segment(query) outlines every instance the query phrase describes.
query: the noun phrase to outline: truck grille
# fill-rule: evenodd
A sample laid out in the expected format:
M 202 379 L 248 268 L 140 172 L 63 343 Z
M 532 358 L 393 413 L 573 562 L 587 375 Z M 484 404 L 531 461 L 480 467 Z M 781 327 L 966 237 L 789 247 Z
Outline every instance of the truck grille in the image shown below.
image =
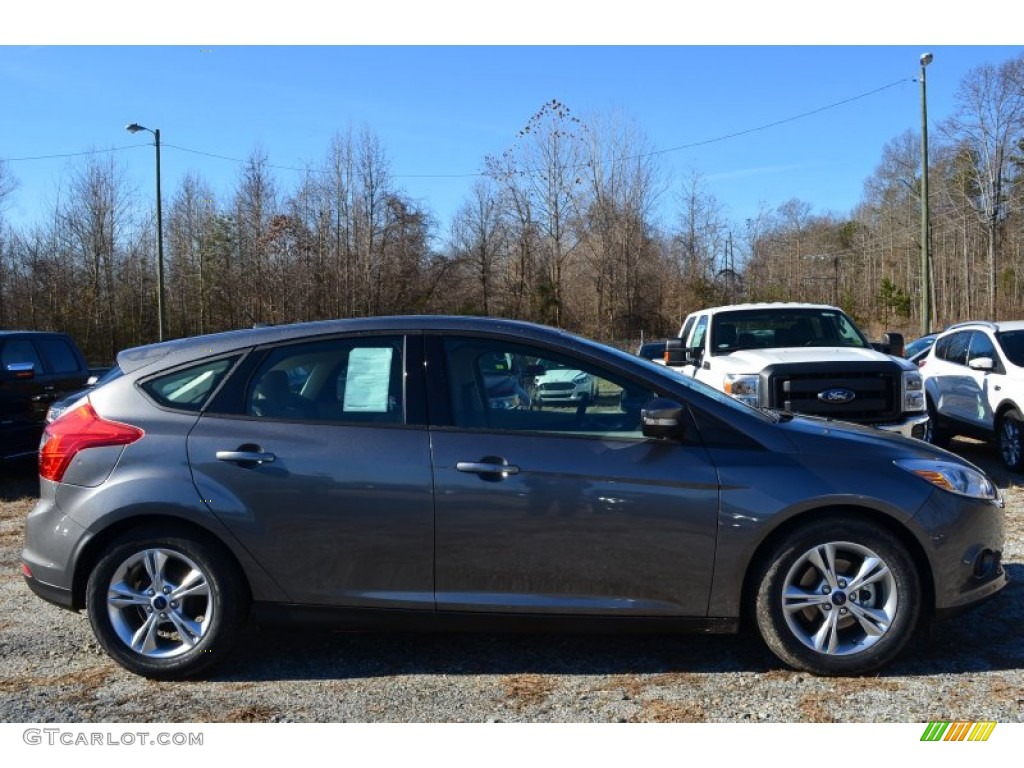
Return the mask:
M 902 377 L 899 367 L 886 363 L 866 362 L 841 364 L 827 363 L 779 364 L 765 368 L 762 372 L 762 391 L 767 395 L 769 407 L 810 415 L 868 424 L 890 422 L 900 416 Z M 853 397 L 843 402 L 841 396 L 823 399 L 823 393 L 838 391 L 853 393 Z

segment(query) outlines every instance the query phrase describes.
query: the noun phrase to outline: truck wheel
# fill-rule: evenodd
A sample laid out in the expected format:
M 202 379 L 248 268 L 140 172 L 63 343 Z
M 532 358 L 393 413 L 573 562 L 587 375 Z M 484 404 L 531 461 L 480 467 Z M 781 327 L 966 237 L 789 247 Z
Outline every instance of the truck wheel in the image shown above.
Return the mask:
M 1012 471 L 1021 471 L 1024 467 L 1024 419 L 1016 408 L 1003 413 L 999 420 L 998 433 L 999 450 L 1005 466 Z
M 756 623 L 767 647 L 787 665 L 819 675 L 862 675 L 879 668 L 895 657 L 913 636 L 923 600 L 918 572 L 906 548 L 890 533 L 865 521 L 834 519 L 820 520 L 790 533 L 772 551 L 758 577 L 755 604 Z

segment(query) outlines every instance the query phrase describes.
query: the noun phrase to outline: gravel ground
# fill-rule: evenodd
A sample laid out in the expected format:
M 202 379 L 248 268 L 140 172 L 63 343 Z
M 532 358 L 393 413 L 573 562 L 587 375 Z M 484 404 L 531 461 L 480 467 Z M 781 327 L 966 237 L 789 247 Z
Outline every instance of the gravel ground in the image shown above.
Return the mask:
M 1004 472 L 990 446 L 957 439 L 953 448 L 990 472 L 1006 496 L 1008 537 L 1004 560 L 1014 581 L 1000 596 L 968 614 L 940 626 L 876 678 L 821 679 L 785 669 L 752 638 L 727 636 L 412 635 L 346 634 L 252 629 L 233 657 L 215 669 L 213 678 L 201 682 L 159 683 L 135 677 L 108 660 L 93 638 L 85 616 L 58 609 L 34 597 L 22 582 L 18 562 L 25 518 L 38 491 L 32 468 L 6 468 L 0 472 L 0 722 L 910 722 L 954 719 L 1024 723 L 1024 476 Z

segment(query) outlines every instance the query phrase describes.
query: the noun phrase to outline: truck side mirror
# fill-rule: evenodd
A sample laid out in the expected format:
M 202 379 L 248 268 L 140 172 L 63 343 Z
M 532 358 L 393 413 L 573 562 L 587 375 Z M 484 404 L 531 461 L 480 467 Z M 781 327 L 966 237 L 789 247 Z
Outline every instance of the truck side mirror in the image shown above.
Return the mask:
M 904 337 L 901 333 L 889 332 L 883 335 L 882 340 L 883 351 L 890 355 L 902 357 L 905 350 Z
M 666 341 L 665 361 L 667 366 L 681 366 L 686 365 L 689 359 L 688 351 L 684 346 L 683 340 L 678 338 L 673 338 Z

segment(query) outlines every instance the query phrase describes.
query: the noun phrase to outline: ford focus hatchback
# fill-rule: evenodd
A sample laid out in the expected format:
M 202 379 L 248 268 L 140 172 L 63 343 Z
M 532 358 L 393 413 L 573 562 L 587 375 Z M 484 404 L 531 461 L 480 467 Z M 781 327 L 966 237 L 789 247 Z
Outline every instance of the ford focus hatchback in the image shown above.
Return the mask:
M 649 361 L 552 329 L 519 322 L 479 318 L 386 317 L 250 329 L 126 350 L 117 357 L 122 374 L 48 424 L 40 449 L 41 498 L 29 516 L 22 564 L 25 581 L 41 598 L 87 613 L 98 642 L 126 669 L 167 680 L 197 675 L 228 654 L 253 615 L 260 621 L 327 621 L 341 628 L 461 629 L 545 628 L 592 630 L 648 629 L 735 632 L 746 618 L 785 664 L 824 675 L 865 674 L 893 660 L 923 621 L 946 617 L 994 595 L 1004 586 L 1002 501 L 990 480 L 976 467 L 934 446 L 867 428 L 753 408 Z M 536 407 L 538 382 L 550 371 L 576 370 L 591 382 L 590 396 Z M 496 359 L 515 377 L 516 408 L 496 397 L 489 381 Z

